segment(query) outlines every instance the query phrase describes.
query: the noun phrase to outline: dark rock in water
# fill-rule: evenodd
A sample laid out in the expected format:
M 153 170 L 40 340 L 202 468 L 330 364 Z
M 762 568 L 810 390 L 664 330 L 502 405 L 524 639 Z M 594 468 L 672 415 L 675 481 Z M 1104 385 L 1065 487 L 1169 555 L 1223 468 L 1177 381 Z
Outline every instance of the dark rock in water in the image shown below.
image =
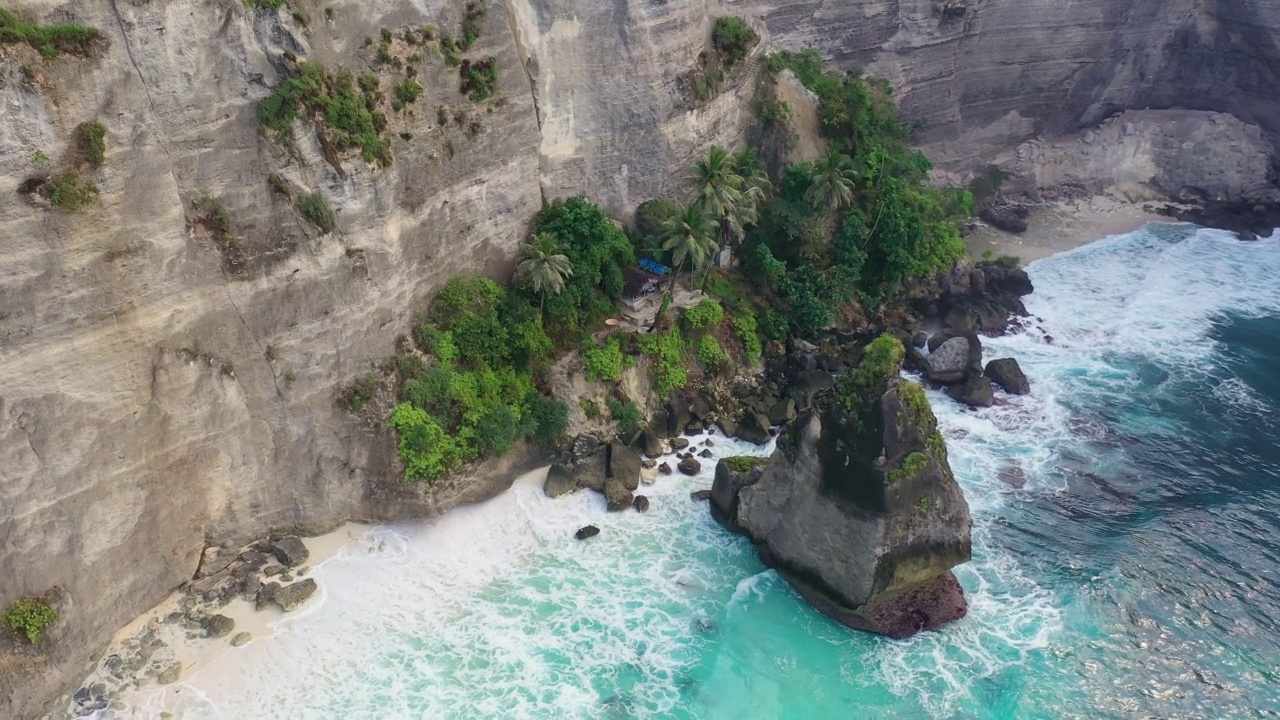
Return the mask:
M 718 420 L 717 423 L 724 435 L 731 438 L 736 437 L 738 426 L 737 422 L 729 418 L 721 416 Z
M 680 461 L 677 467 L 683 473 L 690 476 L 698 474 L 701 468 L 701 464 L 697 460 L 692 457 L 686 457 Z
M 208 638 L 219 638 L 228 635 L 235 628 L 235 623 L 233 619 L 224 615 L 211 615 L 204 619 L 202 624 Z
M 685 432 L 692 434 L 699 434 L 705 430 L 705 426 L 699 421 L 692 421 L 686 425 Z
M 608 477 L 620 480 L 625 488 L 630 491 L 636 490 L 639 485 L 642 466 L 640 456 L 629 447 L 619 442 L 615 441 L 608 446 Z
M 668 462 L 663 462 L 659 464 L 657 469 L 659 473 L 663 475 L 669 475 L 673 472 L 671 467 Z
M 1205 202 L 1202 207 L 1169 206 L 1166 212 L 1181 221 L 1234 232 L 1242 240 L 1255 239 L 1269 236 L 1276 228 L 1280 228 L 1280 203 L 1240 200 L 1236 201 L 1213 201 Z
M 1014 465 L 1004 467 L 999 470 L 998 475 L 999 479 L 1007 486 L 1014 489 L 1020 489 L 1026 486 L 1026 478 L 1024 470 L 1020 466 Z
M 928 378 L 936 382 L 945 383 L 958 383 L 963 381 L 967 372 L 970 347 L 969 340 L 964 337 L 954 337 L 947 340 L 928 356 Z
M 671 439 L 670 443 L 673 450 L 682 450 L 688 447 L 690 443 L 690 439 L 683 437 L 676 437 Z
M 712 447 L 715 445 L 714 441 L 709 438 L 703 441 L 703 445 L 707 447 Z
M 709 449 L 705 449 L 698 453 L 698 457 L 705 458 L 709 458 L 714 457 L 712 453 Z
M 767 443 L 770 438 L 769 432 L 770 426 L 769 419 L 760 413 L 748 413 L 743 419 L 737 430 L 737 438 L 757 445 Z
M 241 592 L 242 596 L 246 599 L 255 597 L 261 586 L 260 580 L 256 577 L 251 576 L 246 578 L 242 581 Z
M 946 391 L 950 397 L 971 407 L 991 407 L 994 403 L 994 393 L 991 382 L 984 376 L 975 376 L 962 384 L 949 387 Z
M 641 467 L 645 469 L 651 469 L 655 468 L 657 464 L 656 460 L 650 458 L 642 459 Z
M 778 400 L 773 404 L 768 413 L 768 419 L 771 425 L 781 425 L 795 418 L 797 410 L 794 400 L 788 398 Z
M 600 442 L 598 438 L 586 434 L 582 434 L 575 438 L 572 445 L 572 455 L 575 462 L 592 455 L 598 449 Z
M 272 543 L 271 548 L 273 553 L 282 564 L 288 567 L 296 567 L 306 562 L 309 557 L 309 552 L 301 539 L 295 536 L 287 536 Z
M 922 331 L 917 331 L 912 336 L 910 345 L 918 349 L 922 349 L 926 347 L 929 338 L 928 334 Z
M 638 495 L 634 497 L 632 505 L 635 510 L 642 513 L 649 511 L 650 504 L 649 500 L 646 496 Z
M 641 442 L 644 453 L 650 457 L 656 458 L 663 453 L 663 446 L 661 440 L 655 432 L 651 429 L 646 429 L 641 436 Z
M 896 370 L 861 377 L 839 400 L 830 397 L 795 419 L 762 471 L 720 462 L 712 498 L 713 515 L 730 529 L 742 532 L 752 539 L 764 562 L 775 569 L 815 608 L 850 627 L 900 638 L 962 617 L 966 611 L 963 593 L 950 568 L 971 559 L 970 520 L 967 503 L 947 464 L 945 447 L 921 387 L 901 380 Z
M 1015 358 L 1002 358 L 989 361 L 983 373 L 1008 393 L 1020 395 L 1024 395 L 1030 392 L 1029 382 Z
M 633 499 L 631 490 L 618 478 L 607 478 L 604 487 L 604 492 L 607 503 L 607 510 L 610 512 L 617 512 L 626 509 L 630 507 Z
M 573 471 L 561 463 L 554 463 L 549 470 L 543 486 L 544 494 L 550 498 L 555 498 L 578 490 L 578 482 Z
M 285 572 L 285 568 L 280 565 L 272 565 L 263 569 L 262 573 L 268 577 L 279 575 Z
M 262 585 L 257 594 L 256 599 L 256 609 L 260 610 L 264 609 L 273 602 L 277 593 L 281 588 L 280 583 L 270 582 Z
M 575 533 L 575 539 L 580 540 L 584 540 L 588 538 L 596 536 L 600 533 L 600 529 L 596 526 L 592 525 L 588 525 L 579 529 Z
M 696 502 L 709 500 L 712 496 L 712 490 L 705 489 L 692 492 L 690 495 L 691 500 Z
M 1028 226 L 1026 219 L 1030 213 L 1025 206 L 1014 204 L 1001 204 L 999 205 L 990 205 L 982 209 L 979 214 L 982 220 L 1003 231 L 1019 234 L 1025 232 Z
M 273 601 L 286 612 L 291 612 L 299 607 L 314 594 L 318 587 L 314 579 L 308 578 L 301 581 L 282 587 L 274 593 Z
M 1053 336 L 1046 334 L 1043 339 L 1046 344 L 1052 344 L 1054 340 Z

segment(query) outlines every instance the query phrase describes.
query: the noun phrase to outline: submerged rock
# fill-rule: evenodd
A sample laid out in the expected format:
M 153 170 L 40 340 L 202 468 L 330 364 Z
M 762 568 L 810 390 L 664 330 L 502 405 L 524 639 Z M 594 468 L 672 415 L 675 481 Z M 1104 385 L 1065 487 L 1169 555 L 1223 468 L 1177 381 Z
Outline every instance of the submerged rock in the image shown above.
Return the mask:
M 690 499 L 695 502 L 706 501 L 712 497 L 712 490 L 706 489 L 695 491 L 690 493 Z
M 650 506 L 650 501 L 646 496 L 640 495 L 636 495 L 633 500 L 632 507 L 638 512 L 644 513 L 648 511 Z
M 673 471 L 669 463 L 665 461 L 658 465 L 657 469 L 659 474 L 664 475 L 670 475 Z
M 797 418 L 763 468 L 720 462 L 712 495 L 712 513 L 719 522 L 752 538 L 764 562 L 773 567 L 816 609 L 853 628 L 899 638 L 960 618 L 967 612 L 963 592 L 950 569 L 970 559 L 970 519 L 967 503 L 947 464 L 945 445 L 921 387 L 898 378 L 903 347 L 891 337 L 870 344 L 862 366 L 841 378 L 833 395 Z
M 588 525 L 581 528 L 575 532 L 575 539 L 580 540 L 584 540 L 595 536 L 600 533 L 600 529 L 596 526 L 592 525 Z
M 1024 395 L 1030 392 L 1029 382 L 1015 358 L 1003 358 L 990 361 L 986 366 L 984 374 L 1000 387 L 1011 394 Z

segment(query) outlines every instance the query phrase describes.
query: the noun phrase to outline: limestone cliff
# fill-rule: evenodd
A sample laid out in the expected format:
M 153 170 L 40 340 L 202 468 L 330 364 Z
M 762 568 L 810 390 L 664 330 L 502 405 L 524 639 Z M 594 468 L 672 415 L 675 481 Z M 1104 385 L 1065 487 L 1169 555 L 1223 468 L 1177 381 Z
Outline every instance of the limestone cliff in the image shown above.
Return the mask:
M 713 516 L 724 525 L 747 535 L 754 542 L 763 561 L 774 568 L 816 609 L 851 627 L 899 638 L 957 619 L 965 614 L 964 595 L 950 569 L 970 558 L 970 521 L 967 503 L 947 464 L 946 450 L 921 388 L 896 378 L 903 351 L 895 339 L 883 339 L 896 347 L 895 359 L 883 367 L 869 367 L 867 361 L 840 381 L 835 394 L 820 402 L 817 408 L 797 417 L 764 468 L 733 467 L 736 459 L 721 460 L 711 495 Z

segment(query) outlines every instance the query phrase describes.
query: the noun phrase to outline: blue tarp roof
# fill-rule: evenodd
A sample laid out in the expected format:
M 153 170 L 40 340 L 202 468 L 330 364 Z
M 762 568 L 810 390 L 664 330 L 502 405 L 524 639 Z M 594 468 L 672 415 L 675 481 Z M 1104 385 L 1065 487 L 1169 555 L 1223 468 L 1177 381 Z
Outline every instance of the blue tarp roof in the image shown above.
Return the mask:
M 644 258 L 637 264 L 643 269 L 657 275 L 663 275 L 670 271 L 668 267 L 658 263 L 648 258 Z

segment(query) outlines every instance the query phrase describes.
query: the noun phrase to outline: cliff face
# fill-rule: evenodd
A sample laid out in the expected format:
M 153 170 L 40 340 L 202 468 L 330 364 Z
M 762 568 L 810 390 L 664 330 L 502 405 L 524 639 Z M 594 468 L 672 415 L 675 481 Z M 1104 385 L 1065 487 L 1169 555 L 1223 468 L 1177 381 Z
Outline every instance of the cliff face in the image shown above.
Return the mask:
M 392 352 L 394 339 L 446 278 L 471 270 L 503 276 L 542 198 L 582 193 L 620 214 L 653 195 L 676 194 L 687 159 L 711 142 L 728 142 L 741 133 L 750 83 L 737 83 L 693 111 L 679 78 L 693 67 L 714 16 L 752 16 L 769 49 L 817 47 L 842 65 L 864 65 L 896 83 L 906 113 L 923 120 L 925 149 L 950 167 L 965 168 L 1033 135 L 1074 128 L 1124 107 L 1180 105 L 1226 110 L 1276 131 L 1279 0 L 1077 0 L 969 0 L 964 14 L 943 19 L 932 0 L 772 0 L 768 2 L 521 0 L 491 3 L 479 42 L 466 56 L 498 58 L 501 99 L 475 105 L 457 92 L 458 73 L 430 55 L 420 71 L 425 93 L 406 113 L 388 113 L 393 166 L 378 171 L 347 154 L 335 168 L 307 123 L 296 123 L 291 154 L 259 134 L 255 104 L 281 82 L 286 51 L 329 66 L 378 71 L 385 94 L 398 76 L 373 62 L 380 30 L 432 25 L 457 31 L 463 3 L 453 0 L 293 1 L 311 17 L 306 27 L 286 10 L 249 10 L 241 0 L 18 0 L 13 9 L 42 22 L 77 21 L 99 28 L 106 40 L 94 58 L 42 61 L 25 45 L 0 46 L 0 514 L 0 603 L 60 586 L 68 607 L 47 648 L 0 667 L 0 715 L 21 717 L 70 680 L 89 650 L 192 574 L 205 541 L 239 541 L 272 528 L 320 528 L 350 517 L 381 519 L 441 510 L 496 489 L 459 480 L 425 498 L 397 489 L 391 443 L 336 405 L 338 390 Z M 35 207 L 17 195 L 38 150 L 63 165 L 76 124 L 95 119 L 106 127 L 107 163 L 91 175 L 103 192 L 97 203 L 76 215 Z M 206 194 L 224 201 L 245 252 L 245 263 L 231 268 L 205 231 L 189 222 L 194 202 Z M 295 192 L 321 191 L 337 211 L 337 232 L 321 235 L 265 184 L 272 171 L 290 181 Z

